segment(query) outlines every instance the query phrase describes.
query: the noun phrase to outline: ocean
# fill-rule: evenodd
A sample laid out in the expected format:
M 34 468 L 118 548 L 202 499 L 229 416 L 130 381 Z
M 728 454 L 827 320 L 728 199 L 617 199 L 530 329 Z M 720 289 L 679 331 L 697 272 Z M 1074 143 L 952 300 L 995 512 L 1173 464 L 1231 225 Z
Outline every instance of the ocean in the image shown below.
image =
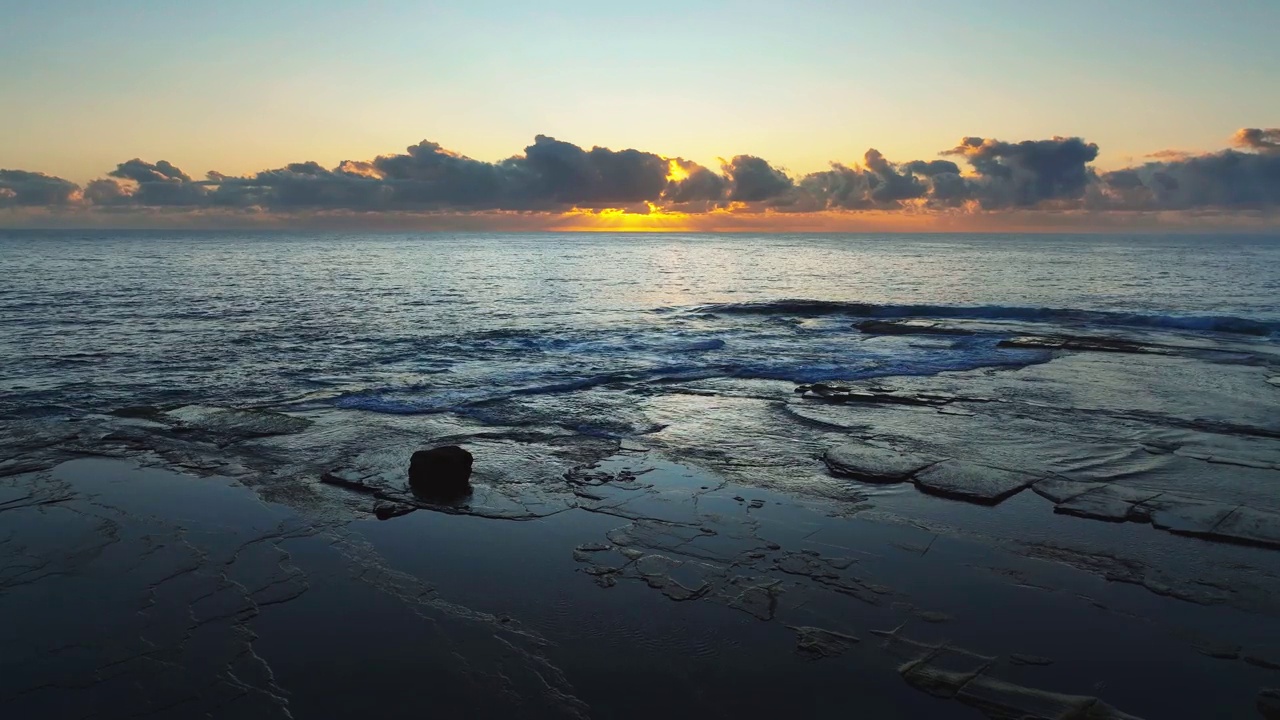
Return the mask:
M 374 412 L 463 411 L 501 395 L 554 393 L 611 382 L 717 377 L 807 382 L 912 375 L 1034 362 L 1036 355 L 993 351 L 997 336 L 945 349 L 867 342 L 846 331 L 854 319 L 912 317 L 1020 323 L 1046 331 L 1097 332 L 1162 331 L 1269 342 L 1280 323 L 1280 237 L 1185 236 L 921 235 L 917 236 L 536 234 L 532 235 L 398 235 L 7 231 L 0 234 L 0 345 L 5 409 L 66 405 L 97 409 L 152 403 L 270 404 L 307 401 Z
M 1280 657 L 1280 236 L 1208 235 L 367 234 L 298 232 L 0 231 L 0 544 L 24 559 L 0 569 L 0 612 L 39 615 L 42 628 L 66 622 L 77 611 L 47 599 L 104 590 L 103 613 L 124 618 L 167 601 L 215 633 L 226 665 L 167 660 L 203 712 L 218 682 L 240 687 L 265 717 L 321 717 L 380 697 L 388 709 L 420 709 L 414 678 L 439 673 L 441 710 L 493 717 L 534 706 L 541 717 L 648 717 L 672 703 L 709 717 L 768 710 L 814 716 L 847 711 L 851 682 L 870 717 L 1068 717 L 1256 717 Z M 193 652 L 183 613 L 159 614 L 127 638 L 100 638 L 93 663 L 52 661 L 0 686 L 20 712 L 50 712 L 36 687 L 81 687 L 69 706 L 90 707 L 106 689 L 75 683 L 141 636 L 154 652 Z M 404 484 L 411 452 L 450 443 L 474 454 L 473 496 L 450 504 L 414 496 Z M 14 626 L 0 635 L 17 668 L 72 641 Z M 152 683 L 143 667 L 116 675 L 121 688 Z M 164 601 L 176 567 L 192 586 Z M 314 657 L 336 648 L 336 666 L 318 669 Z M 249 652 L 267 671 L 237 667 Z

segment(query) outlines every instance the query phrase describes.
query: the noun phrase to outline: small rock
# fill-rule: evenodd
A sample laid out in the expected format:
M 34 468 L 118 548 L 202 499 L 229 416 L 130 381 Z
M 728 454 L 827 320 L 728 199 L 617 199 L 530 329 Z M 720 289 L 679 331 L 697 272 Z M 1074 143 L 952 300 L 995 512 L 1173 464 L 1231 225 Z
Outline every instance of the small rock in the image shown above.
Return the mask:
M 1235 542 L 1275 547 L 1280 546 L 1280 514 L 1243 506 L 1238 508 L 1211 530 L 1209 537 Z
M 1100 487 L 1097 483 L 1082 482 L 1053 479 L 1045 479 L 1034 484 L 1032 488 L 1035 493 L 1050 500 L 1055 503 L 1061 503 Z
M 935 611 L 922 611 L 917 613 L 918 618 L 930 623 L 941 623 L 951 621 L 954 617 L 946 613 Z
M 919 489 L 925 492 L 951 498 L 984 504 L 996 504 L 1028 487 L 1037 481 L 1037 477 L 1029 474 L 989 467 L 961 460 L 947 460 L 922 470 L 914 476 L 913 480 Z
M 1262 668 L 1276 670 L 1280 670 L 1280 662 L 1279 662 L 1253 654 L 1245 654 L 1242 659 L 1247 663 Z
M 1039 666 L 1047 666 L 1053 664 L 1054 660 L 1049 658 L 1038 656 L 1019 654 L 1015 653 L 1008 656 L 1009 662 L 1016 665 Z
M 1100 720 L 1139 720 L 1133 716 L 1119 711 L 1095 697 L 1071 695 L 1038 690 L 979 674 L 957 692 L 956 699 L 962 703 L 977 708 L 989 717 L 998 718 L 1088 718 Z
M 818 659 L 837 656 L 842 654 L 853 644 L 861 641 L 855 636 L 815 627 L 803 626 L 787 626 L 797 634 L 796 651 L 810 659 Z
M 1159 497 L 1143 502 L 1152 526 L 1177 534 L 1204 536 L 1208 534 L 1235 510 L 1237 506 L 1165 494 Z
M 1241 649 L 1239 646 L 1203 644 L 1195 647 L 1196 651 L 1210 658 L 1228 660 L 1236 660 L 1240 658 Z
M 739 592 L 728 597 L 728 605 L 764 621 L 772 620 L 776 614 L 779 597 L 785 591 L 781 582 L 744 576 L 735 576 L 729 580 L 729 586 Z
M 832 474 L 848 477 L 866 482 L 885 483 L 903 482 L 922 469 L 932 464 L 931 460 L 898 452 L 891 449 L 864 444 L 849 444 L 829 449 L 823 459 Z
M 1123 522 L 1130 519 L 1134 519 L 1135 507 L 1152 500 L 1162 493 L 1156 491 L 1109 484 L 1096 488 L 1057 505 L 1054 512 L 1082 517 L 1115 522 Z
M 363 478 L 350 471 L 341 469 L 323 473 L 320 478 L 320 482 L 329 485 L 364 494 L 375 494 L 379 493 L 379 488 L 366 484 Z
M 1280 720 L 1280 689 L 1264 689 L 1259 692 L 1256 701 L 1256 707 L 1260 715 L 1266 720 Z
M 464 496 L 470 493 L 471 489 L 469 481 L 473 462 L 472 454 L 458 446 L 444 446 L 428 450 L 418 451 L 412 455 L 408 473 L 410 486 L 415 492 L 435 498 L 454 498 Z
M 375 507 L 374 510 L 375 517 L 379 520 L 386 520 L 412 513 L 416 508 L 408 505 L 388 504 L 383 504 Z
M 893 653 L 915 657 L 899 667 L 898 671 L 909 684 L 918 689 L 940 698 L 953 698 L 961 689 L 981 675 L 995 659 L 952 646 L 928 646 L 902 637 L 893 637 Z

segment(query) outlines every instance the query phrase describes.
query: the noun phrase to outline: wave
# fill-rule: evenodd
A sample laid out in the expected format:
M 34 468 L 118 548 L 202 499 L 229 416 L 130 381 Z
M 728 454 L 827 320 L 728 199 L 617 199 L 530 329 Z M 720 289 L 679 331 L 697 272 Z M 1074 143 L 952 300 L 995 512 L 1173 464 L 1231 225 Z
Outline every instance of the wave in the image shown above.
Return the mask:
M 844 315 L 872 318 L 942 318 L 1062 323 L 1226 333 L 1268 337 L 1280 330 L 1280 323 L 1230 316 L 1203 316 L 1168 314 L 1152 314 L 1074 309 L 986 305 L 974 306 L 915 304 L 882 304 L 796 299 L 786 300 L 702 305 L 691 310 L 698 315 Z M 664 313 L 675 308 L 663 308 Z
M 661 392 L 660 386 L 712 379 L 775 380 L 803 383 L 865 380 L 879 377 L 931 375 L 984 368 L 1021 367 L 1048 361 L 1054 355 L 1048 351 L 999 348 L 996 337 L 956 339 L 945 347 L 886 347 L 880 352 L 849 353 L 844 346 L 800 348 L 794 353 L 766 345 L 734 357 L 718 357 L 576 375 L 564 375 L 554 370 L 531 375 L 508 366 L 497 366 L 484 383 L 394 385 L 362 389 L 323 398 L 320 403 L 345 409 L 397 415 L 460 413 L 498 424 L 514 424 L 510 403 L 523 404 L 523 398 L 580 392 L 603 386 L 646 393 Z M 546 422 L 559 422 L 561 418 L 551 417 Z

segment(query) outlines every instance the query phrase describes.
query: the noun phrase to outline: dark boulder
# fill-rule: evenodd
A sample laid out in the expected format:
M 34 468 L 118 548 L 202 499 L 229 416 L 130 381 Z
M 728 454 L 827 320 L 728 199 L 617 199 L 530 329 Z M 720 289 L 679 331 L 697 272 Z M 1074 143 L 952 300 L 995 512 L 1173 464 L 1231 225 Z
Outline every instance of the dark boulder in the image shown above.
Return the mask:
M 473 461 L 471 453 L 457 446 L 444 446 L 427 450 L 417 451 L 412 456 L 408 472 L 410 488 L 417 494 L 434 498 L 454 498 L 464 496 L 470 493 L 471 487 L 469 482 Z

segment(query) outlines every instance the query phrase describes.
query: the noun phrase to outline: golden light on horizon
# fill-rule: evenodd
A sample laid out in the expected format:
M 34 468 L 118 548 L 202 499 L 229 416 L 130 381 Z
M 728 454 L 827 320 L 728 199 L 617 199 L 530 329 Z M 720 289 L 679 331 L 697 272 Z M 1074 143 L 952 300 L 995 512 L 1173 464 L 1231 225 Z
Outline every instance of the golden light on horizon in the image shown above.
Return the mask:
M 668 211 L 651 202 L 646 202 L 647 212 L 635 212 L 622 208 L 588 209 L 576 208 L 564 214 L 565 223 L 551 229 L 557 230 L 593 232 L 677 232 L 690 230 L 690 216 L 685 213 Z

